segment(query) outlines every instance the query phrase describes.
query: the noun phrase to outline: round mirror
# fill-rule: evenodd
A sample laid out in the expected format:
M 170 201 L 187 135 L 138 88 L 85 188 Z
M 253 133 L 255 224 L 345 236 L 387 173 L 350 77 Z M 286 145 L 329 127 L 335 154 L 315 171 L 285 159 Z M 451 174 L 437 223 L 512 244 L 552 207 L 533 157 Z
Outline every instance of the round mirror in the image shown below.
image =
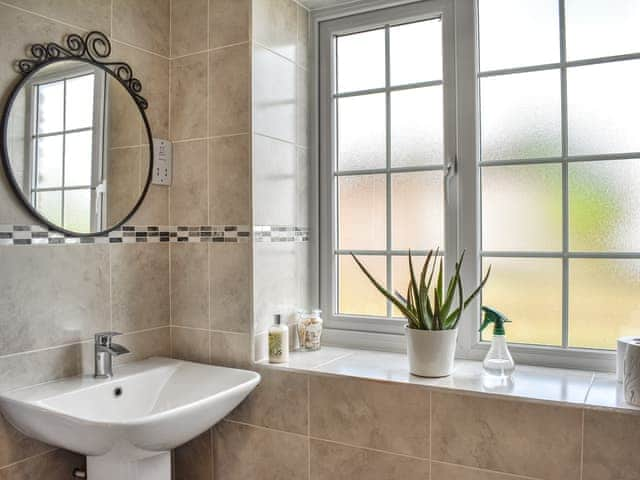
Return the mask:
M 128 220 L 141 203 L 151 179 L 152 151 L 151 134 L 144 111 L 129 90 L 110 70 L 83 59 L 59 59 L 38 66 L 25 75 L 11 94 L 3 118 L 3 162 L 8 177 L 15 191 L 35 216 L 53 229 L 76 236 L 103 234 L 118 227 Z

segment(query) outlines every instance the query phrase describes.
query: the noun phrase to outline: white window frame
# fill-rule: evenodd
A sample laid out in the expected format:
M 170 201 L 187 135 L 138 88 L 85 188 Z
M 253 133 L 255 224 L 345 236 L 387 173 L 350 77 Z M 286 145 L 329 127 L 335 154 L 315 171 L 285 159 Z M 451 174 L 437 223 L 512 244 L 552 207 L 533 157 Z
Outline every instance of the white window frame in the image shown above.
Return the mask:
M 327 68 L 335 58 L 331 49 L 321 47 L 330 42 L 333 35 L 389 23 L 403 23 L 402 19 L 424 17 L 439 9 L 443 14 L 443 49 L 448 48 L 446 38 L 452 38 L 455 51 L 453 63 L 449 66 L 456 71 L 451 80 L 455 98 L 445 102 L 445 121 L 453 120 L 453 125 L 445 125 L 445 134 L 453 132 L 453 150 L 447 149 L 450 139 L 445 139 L 445 159 L 455 167 L 445 182 L 445 227 L 446 265 L 449 269 L 461 251 L 466 251 L 462 274 L 463 284 L 470 286 L 480 282 L 481 262 L 479 128 L 478 22 L 477 0 L 424 0 L 418 3 L 402 0 L 370 0 L 324 10 L 312 14 L 315 51 L 315 105 L 318 116 L 314 120 L 314 139 L 315 153 L 318 157 L 319 215 L 319 293 L 326 324 L 326 340 L 335 345 L 402 352 L 406 349 L 401 327 L 404 322 L 380 318 L 346 318 L 334 315 L 335 270 L 333 266 L 335 247 L 333 224 L 335 217 L 335 196 L 332 191 L 333 175 L 333 153 L 331 93 L 326 87 L 332 84 L 332 68 Z M 612 371 L 615 367 L 615 352 L 608 351 L 514 344 L 510 348 L 517 362 L 544 366 Z M 482 359 L 488 350 L 488 343 L 482 341 L 477 330 L 480 317 L 480 300 L 476 299 L 463 314 L 460 324 L 457 358 Z M 560 0 L 560 15 L 564 16 L 564 1 Z M 447 116 L 447 106 L 453 105 L 454 111 Z M 445 59 L 445 83 L 447 65 Z

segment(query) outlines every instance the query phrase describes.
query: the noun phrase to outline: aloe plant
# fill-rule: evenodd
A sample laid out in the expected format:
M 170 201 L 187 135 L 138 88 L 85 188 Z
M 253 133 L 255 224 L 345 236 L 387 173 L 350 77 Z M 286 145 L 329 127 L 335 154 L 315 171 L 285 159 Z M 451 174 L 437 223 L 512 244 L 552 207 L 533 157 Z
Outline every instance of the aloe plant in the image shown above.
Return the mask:
M 449 280 L 445 291 L 443 277 L 443 260 L 437 261 L 438 251 L 430 250 L 421 271 L 419 281 L 416 280 L 411 252 L 408 257 L 409 264 L 410 280 L 405 297 L 398 292 L 393 294 L 385 289 L 368 271 L 359 259 L 352 253 L 351 255 L 359 267 L 380 293 L 387 297 L 402 313 L 407 319 L 409 328 L 423 330 L 447 330 L 456 328 L 464 310 L 480 292 L 489 278 L 491 267 L 475 290 L 465 300 L 460 272 L 464 257 L 464 251 L 455 265 L 454 274 Z M 429 294 L 431 286 L 436 276 L 433 288 L 433 301 Z M 457 297 L 457 307 L 454 309 L 454 301 Z M 438 262 L 439 266 L 436 273 Z

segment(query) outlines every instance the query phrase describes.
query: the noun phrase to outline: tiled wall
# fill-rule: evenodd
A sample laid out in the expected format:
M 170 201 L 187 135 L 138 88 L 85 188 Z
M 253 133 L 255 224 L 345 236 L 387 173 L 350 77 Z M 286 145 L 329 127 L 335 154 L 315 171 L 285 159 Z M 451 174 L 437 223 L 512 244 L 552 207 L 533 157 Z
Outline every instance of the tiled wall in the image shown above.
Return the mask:
M 209 434 L 200 437 L 178 451 L 175 457 L 183 475 L 175 478 L 229 480 L 251 479 L 352 480 L 637 480 L 640 476 L 640 461 L 636 449 L 640 442 L 640 416 L 573 407 L 432 391 L 413 386 L 348 378 L 301 374 L 265 369 L 260 371 L 264 378 L 252 396 Z M 213 460 L 203 453 L 213 451 Z
M 256 243 L 254 261 L 254 310 L 255 356 L 257 360 L 264 358 L 266 349 L 266 332 L 273 321 L 273 314 L 281 313 L 287 321 L 293 320 L 296 309 L 317 308 L 318 302 L 313 287 L 311 263 L 316 249 L 314 219 L 309 207 L 314 193 L 310 180 L 311 158 L 309 151 L 309 87 L 310 83 L 309 62 L 309 12 L 291 0 L 253 0 L 253 163 L 254 225 L 290 226 L 310 231 L 305 241 Z
M 169 225 L 252 225 L 251 190 L 251 0 L 171 0 L 170 69 L 170 137 L 174 144 L 174 176 L 169 195 Z M 176 358 L 221 364 L 236 360 L 247 365 L 251 352 L 251 283 L 252 241 L 238 243 L 222 242 L 203 244 L 170 244 L 171 292 L 171 341 L 173 354 Z
M 168 244 L 121 245 L 20 246 L 0 245 L 0 390 L 42 382 L 92 369 L 92 336 L 96 331 L 116 329 L 126 334 L 118 340 L 134 352 L 126 360 L 157 354 L 170 355 L 170 253 Z M 162 33 L 169 30 L 169 0 L 55 0 L 8 0 L 0 2 L 0 103 L 3 107 L 11 87 L 19 78 L 13 67 L 15 61 L 26 56 L 28 45 L 35 42 L 62 41 L 64 34 L 98 29 L 109 35 L 113 45 L 112 57 L 129 62 L 143 85 L 143 93 L 150 105 L 147 112 L 154 135 L 165 138 L 169 135 L 169 38 Z M 84 464 L 83 457 L 60 451 L 23 436 L 0 417 L 0 479 L 69 479 L 72 468 Z M 169 193 L 164 187 L 153 187 L 132 223 L 143 225 L 168 225 Z M 0 177 L 0 225 L 31 225 L 36 223 L 16 200 L 2 171 Z

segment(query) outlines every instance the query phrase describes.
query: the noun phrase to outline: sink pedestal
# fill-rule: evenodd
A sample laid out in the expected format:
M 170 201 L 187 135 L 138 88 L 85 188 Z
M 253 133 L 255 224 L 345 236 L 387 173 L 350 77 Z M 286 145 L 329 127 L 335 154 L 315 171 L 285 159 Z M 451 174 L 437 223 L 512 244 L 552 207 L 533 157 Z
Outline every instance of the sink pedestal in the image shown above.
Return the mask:
M 169 452 L 163 452 L 161 453 L 154 453 L 149 456 L 135 460 L 123 459 L 121 455 L 109 454 L 102 456 L 87 456 L 87 475 L 90 480 L 171 480 L 171 456 Z

